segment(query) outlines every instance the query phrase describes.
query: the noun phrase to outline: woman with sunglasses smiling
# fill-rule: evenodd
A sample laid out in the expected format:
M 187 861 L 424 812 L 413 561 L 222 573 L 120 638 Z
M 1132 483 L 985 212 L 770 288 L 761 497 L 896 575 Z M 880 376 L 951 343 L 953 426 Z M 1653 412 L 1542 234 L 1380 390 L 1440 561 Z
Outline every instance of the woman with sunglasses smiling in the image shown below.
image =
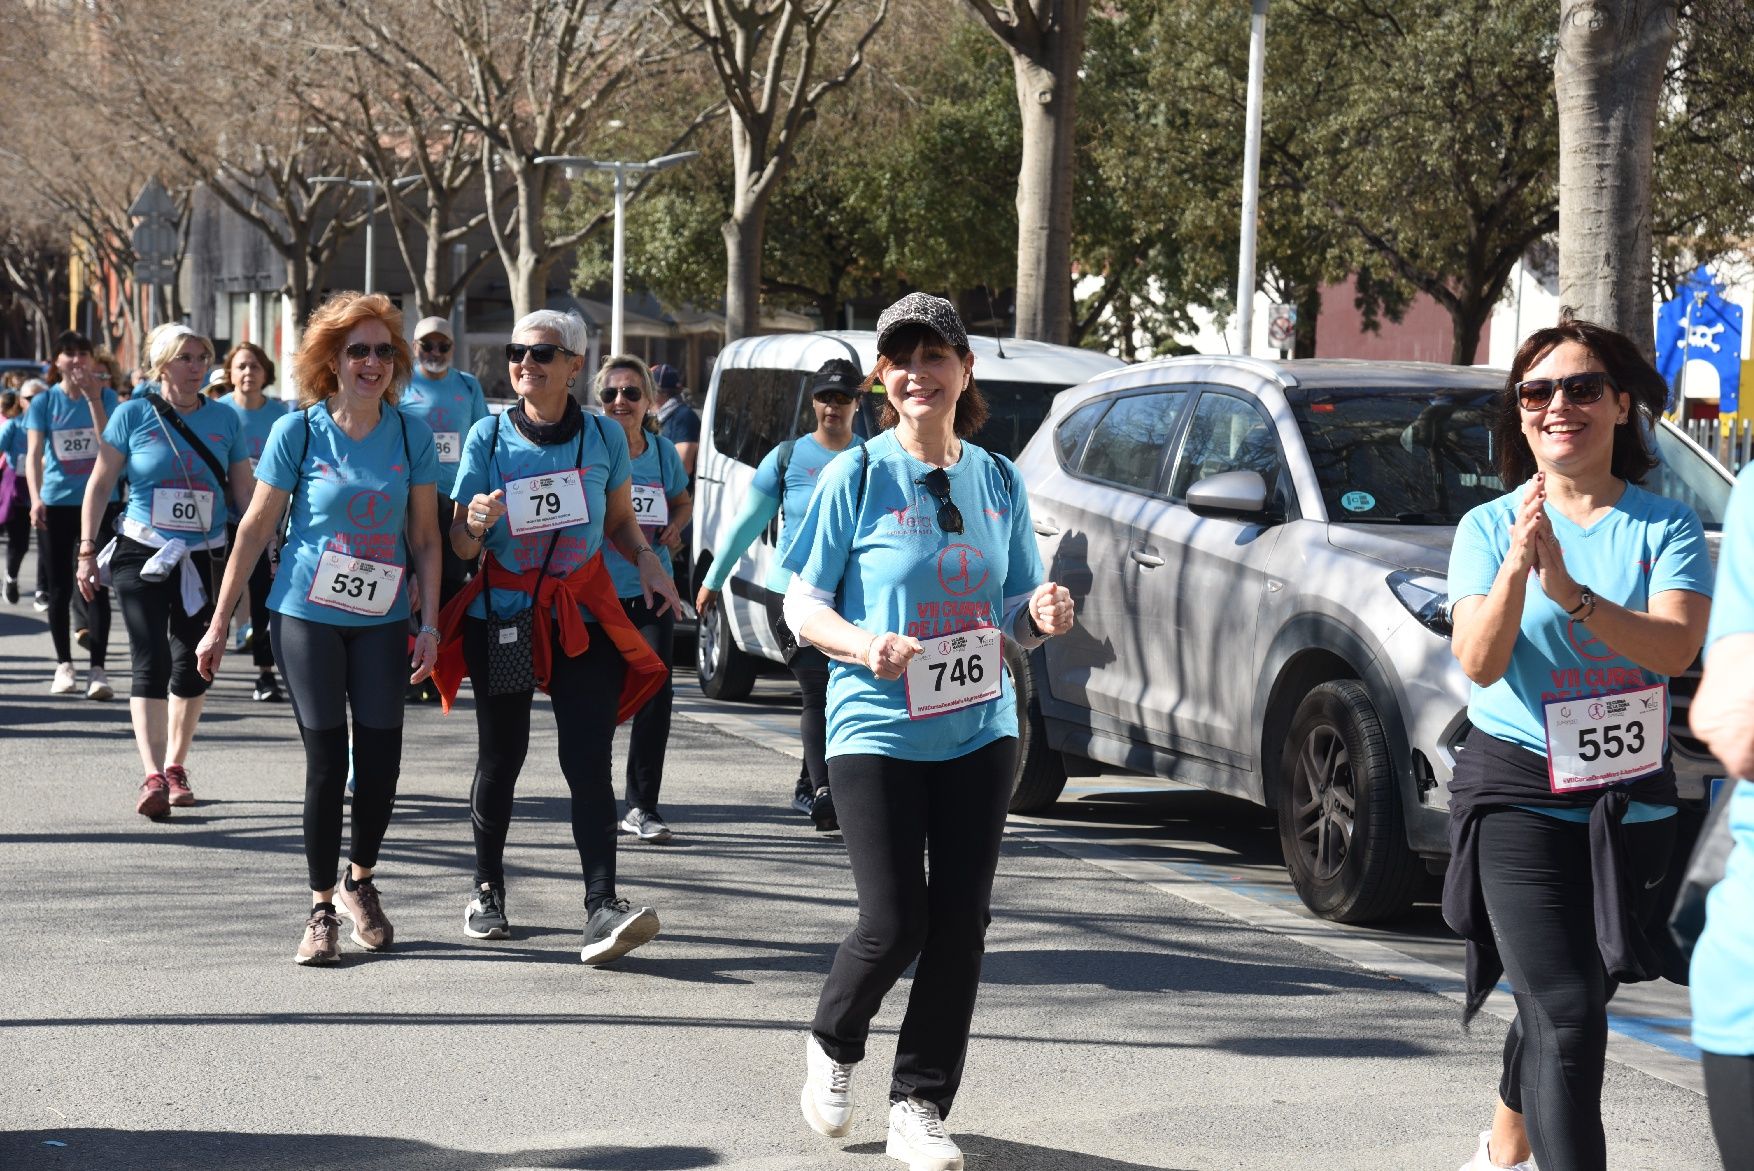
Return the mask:
M 399 777 L 406 687 L 429 676 L 438 657 L 438 630 L 425 624 L 414 639 L 411 676 L 407 629 L 412 589 L 418 588 L 421 615 L 438 613 L 439 555 L 435 486 L 439 470 L 432 433 L 423 423 L 404 417 L 395 405 L 412 365 L 399 311 L 383 294 L 338 293 L 311 315 L 293 370 L 302 409 L 275 422 L 258 463 L 256 492 L 242 521 L 215 614 L 199 652 L 202 674 L 211 679 L 225 653 L 227 622 L 263 549 L 287 516 L 280 566 L 269 595 L 271 640 L 305 748 L 304 846 L 311 902 L 295 962 L 324 965 L 340 959 L 337 909 L 353 921 L 351 940 L 371 952 L 390 948 L 395 932 L 383 909 L 373 875 L 392 814 Z M 349 768 L 349 715 L 352 723 L 352 843 L 342 881 L 336 884 Z
M 1024 486 L 1013 465 L 968 441 L 986 419 L 963 324 L 950 301 L 916 292 L 891 305 L 879 318 L 875 377 L 885 389 L 881 434 L 826 469 L 783 562 L 795 575 L 786 595 L 785 617 L 799 638 L 834 660 L 828 692 L 827 766 L 858 895 L 858 923 L 839 947 L 806 1041 L 807 1067 L 800 1108 L 812 1129 L 835 1138 L 851 1129 L 850 1079 L 883 998 L 906 968 L 919 959 L 892 1071 L 887 1152 L 918 1168 L 961 1168 L 962 1156 L 942 1125 L 958 1090 L 980 976 L 991 891 L 1015 768 L 1018 732 L 1011 686 L 1003 679 L 1003 638 L 1031 647 L 1072 627 L 1072 603 L 1066 590 L 1044 579 Z
M 520 401 L 502 415 L 481 420 L 466 437 L 452 495 L 461 504 L 449 535 L 459 557 L 481 557 L 481 568 L 441 616 L 446 641 L 435 677 L 447 712 L 464 673 L 474 681 L 479 754 L 470 797 L 477 865 L 462 925 L 470 938 L 508 938 L 503 856 L 513 810 L 514 792 L 527 752 L 535 690 L 550 694 L 557 727 L 559 764 L 571 794 L 571 826 L 585 882 L 585 929 L 579 958 L 587 964 L 605 964 L 656 936 L 659 917 L 619 896 L 616 887 L 617 820 L 611 760 L 614 726 L 631 716 L 664 685 L 669 672 L 626 615 L 602 553 L 608 541 L 637 569 L 640 598 L 655 615 L 674 614 L 679 605 L 674 585 L 641 529 L 635 511 L 627 440 L 623 427 L 584 412 L 570 393 L 582 369 L 586 327 L 577 316 L 542 310 L 521 318 L 506 349 L 509 379 Z
M 643 360 L 630 354 L 606 358 L 595 377 L 595 390 L 606 416 L 621 425 L 629 447 L 632 502 L 644 538 L 657 553 L 666 575 L 675 578 L 670 546 L 677 544 L 693 510 L 687 474 L 675 444 L 660 434 L 657 417 L 647 411 L 653 399 L 653 379 Z M 658 808 L 673 705 L 673 686 L 668 674 L 673 662 L 675 611 L 667 609 L 660 614 L 645 600 L 639 570 L 610 545 L 603 553 L 625 612 L 667 669 L 664 683 L 633 717 L 628 754 L 624 814 L 619 828 L 643 842 L 666 842 L 672 835 Z
M 1627 337 L 1568 317 L 1531 335 L 1518 350 L 1493 423 L 1502 479 L 1518 487 L 1465 515 L 1456 533 L 1449 568 L 1454 653 L 1472 682 L 1470 732 L 1449 787 L 1451 862 L 1445 881 L 1444 914 L 1468 947 L 1466 1016 L 1472 1016 L 1504 973 L 1516 995 L 1517 1015 L 1507 1038 L 1494 1118 L 1468 1167 L 1527 1167 L 1531 1152 L 1543 1171 L 1598 1171 L 1607 1164 L 1601 1104 L 1609 1001 L 1620 984 L 1657 978 L 1661 971 L 1659 887 L 1671 863 L 1676 796 L 1668 745 L 1669 677 L 1687 670 L 1703 645 L 1713 576 L 1701 524 L 1690 508 L 1639 486 L 1657 464 L 1646 434 L 1666 401 L 1667 386 Z
M 792 577 L 781 561 L 804 516 L 821 473 L 839 453 L 862 442 L 852 426 L 864 380 L 854 363 L 839 357 L 828 361 L 812 376 L 809 385 L 816 426 L 810 434 L 777 444 L 758 464 L 754 481 L 697 595 L 697 611 L 704 618 L 715 605 L 737 562 L 778 515 L 780 527 L 765 586 L 774 595 L 783 597 Z M 819 648 L 798 646 L 794 645 L 788 664 L 801 691 L 800 734 L 803 755 L 793 797 L 793 807 L 811 818 L 818 831 L 838 831 L 826 758 L 826 703 L 830 664 Z M 790 630 L 782 631 L 770 611 L 770 619 L 785 648 Z

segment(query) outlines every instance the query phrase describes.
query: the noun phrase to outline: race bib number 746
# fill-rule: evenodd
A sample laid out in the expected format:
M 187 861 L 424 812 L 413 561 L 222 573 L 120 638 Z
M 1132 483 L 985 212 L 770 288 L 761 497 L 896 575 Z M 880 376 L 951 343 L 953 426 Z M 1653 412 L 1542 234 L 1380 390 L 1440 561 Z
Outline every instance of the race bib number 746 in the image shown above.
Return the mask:
M 910 660 L 904 677 L 910 718 L 926 718 L 993 701 L 1002 694 L 1002 637 L 996 628 L 985 626 L 923 640 L 925 649 Z

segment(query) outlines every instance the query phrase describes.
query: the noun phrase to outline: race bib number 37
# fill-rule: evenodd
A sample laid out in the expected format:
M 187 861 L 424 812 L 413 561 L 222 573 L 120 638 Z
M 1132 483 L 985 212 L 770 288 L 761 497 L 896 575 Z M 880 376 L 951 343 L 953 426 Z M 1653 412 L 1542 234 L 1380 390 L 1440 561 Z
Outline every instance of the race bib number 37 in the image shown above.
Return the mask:
M 1601 788 L 1649 775 L 1662 767 L 1668 713 L 1665 685 L 1604 696 L 1564 699 L 1544 704 L 1552 792 L 1560 793 Z
M 507 518 L 511 532 L 518 536 L 587 523 L 589 518 L 581 474 L 577 469 L 512 480 L 506 484 Z
M 396 600 L 403 571 L 401 567 L 356 557 L 330 549 L 321 555 L 308 597 L 312 603 L 370 617 L 384 617 Z
M 642 526 L 660 528 L 668 523 L 668 503 L 660 487 L 635 483 L 631 487 L 632 503 L 637 523 Z
M 923 640 L 925 649 L 910 660 L 904 677 L 910 719 L 927 718 L 997 700 L 1002 693 L 1002 637 L 994 627 L 976 627 L 964 631 Z

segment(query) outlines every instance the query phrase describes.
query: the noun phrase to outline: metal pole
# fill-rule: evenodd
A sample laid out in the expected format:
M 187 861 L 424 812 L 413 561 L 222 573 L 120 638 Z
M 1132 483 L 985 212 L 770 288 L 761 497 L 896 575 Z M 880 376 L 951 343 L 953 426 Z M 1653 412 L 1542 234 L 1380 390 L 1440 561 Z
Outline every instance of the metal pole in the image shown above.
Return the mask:
M 617 355 L 624 353 L 624 308 L 625 218 L 624 212 L 626 187 L 624 169 L 618 166 L 614 169 L 615 181 L 615 205 L 613 263 L 611 353 Z
M 1255 287 L 1256 233 L 1259 196 L 1259 174 L 1264 76 L 1265 32 L 1268 0 L 1252 0 L 1252 5 L 1241 226 L 1237 294 L 1238 323 L 1240 336 L 1238 353 L 1246 356 L 1251 353 L 1253 307 Z
M 452 325 L 455 351 L 452 362 L 461 369 L 469 370 L 468 351 L 466 340 L 466 285 L 459 285 L 453 304 Z M 452 245 L 452 258 L 453 280 L 460 281 L 468 266 L 468 245 L 460 242 Z
M 374 292 L 375 274 L 375 249 L 374 245 L 375 217 L 375 200 L 377 192 L 375 184 L 367 184 L 368 198 L 368 212 L 365 239 L 364 292 L 369 293 Z

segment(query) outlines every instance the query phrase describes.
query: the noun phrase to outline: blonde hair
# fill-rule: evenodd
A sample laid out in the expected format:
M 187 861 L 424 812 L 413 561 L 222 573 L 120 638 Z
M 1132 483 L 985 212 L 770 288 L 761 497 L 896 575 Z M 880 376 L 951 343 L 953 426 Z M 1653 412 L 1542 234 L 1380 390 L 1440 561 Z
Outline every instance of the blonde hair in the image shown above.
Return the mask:
M 182 323 L 167 323 L 154 328 L 147 336 L 148 374 L 151 379 L 162 384 L 164 380 L 164 372 L 179 353 L 184 341 L 192 338 L 202 345 L 210 363 L 214 356 L 214 348 L 209 340 Z
M 360 324 L 376 319 L 386 327 L 395 350 L 391 382 L 384 393 L 384 402 L 395 406 L 401 388 L 412 378 L 413 356 L 403 332 L 403 315 L 386 295 L 345 292 L 334 294 L 308 318 L 303 342 L 293 360 L 293 373 L 299 392 L 298 408 L 302 409 L 327 400 L 340 390 L 336 369 L 348 336 Z
M 648 366 L 640 357 L 630 354 L 611 355 L 604 359 L 593 379 L 593 393 L 601 405 L 601 394 L 606 387 L 609 374 L 618 369 L 632 371 L 639 376 L 642 392 L 642 401 L 648 408 L 642 420 L 642 429 L 656 435 L 660 429 L 659 422 L 649 409 L 655 402 L 655 385 Z

